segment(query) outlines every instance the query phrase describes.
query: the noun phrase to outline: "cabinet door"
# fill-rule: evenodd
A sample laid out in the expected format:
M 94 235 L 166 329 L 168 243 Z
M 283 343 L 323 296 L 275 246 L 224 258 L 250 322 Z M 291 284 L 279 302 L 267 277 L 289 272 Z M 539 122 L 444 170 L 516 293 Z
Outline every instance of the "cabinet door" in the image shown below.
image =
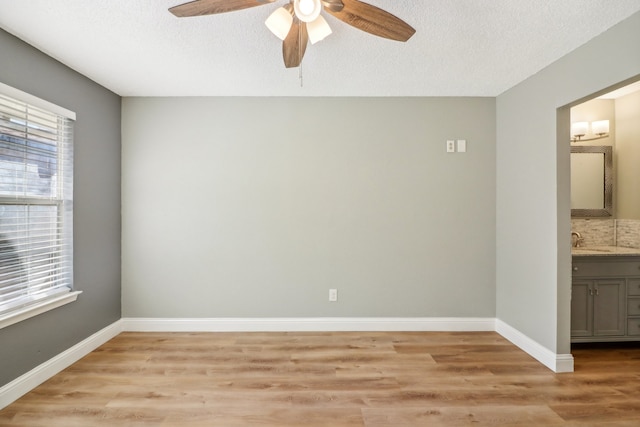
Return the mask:
M 593 281 L 585 280 L 578 280 L 574 279 L 572 283 L 571 308 L 571 337 L 588 337 L 593 335 L 593 303 L 592 290 L 594 285 Z
M 605 279 L 603 280 L 596 280 L 594 284 L 593 309 L 593 332 L 594 336 L 610 336 L 625 335 L 626 295 L 625 279 Z

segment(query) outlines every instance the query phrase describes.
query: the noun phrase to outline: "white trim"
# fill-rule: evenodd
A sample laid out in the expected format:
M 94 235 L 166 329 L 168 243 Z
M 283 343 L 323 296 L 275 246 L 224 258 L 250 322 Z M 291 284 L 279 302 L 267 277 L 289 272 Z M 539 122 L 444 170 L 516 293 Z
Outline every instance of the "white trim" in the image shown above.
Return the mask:
M 135 332 L 296 332 L 309 331 L 313 332 L 322 331 L 338 332 L 343 331 L 488 331 L 495 331 L 495 319 L 491 318 L 185 318 L 122 318 L 123 330 Z
M 117 321 L 63 352 L 45 362 L 9 383 L 0 388 L 0 409 L 4 408 L 28 392 L 63 370 L 122 332 L 122 321 Z
M 495 331 L 554 372 L 573 372 L 573 356 L 569 354 L 556 354 L 502 321 L 494 318 L 122 318 L 123 330 L 134 332 L 299 332 L 306 331 L 315 332 L 328 331 L 332 332 L 349 331 L 460 331 Z
M 248 332 L 357 331 L 455 331 L 466 332 L 495 331 L 550 369 L 555 372 L 573 372 L 574 360 L 572 354 L 556 354 L 499 319 L 491 318 L 202 318 L 124 318 L 96 333 L 11 382 L 0 388 L 0 410 L 122 332 L 126 331 L 135 332 Z
M 0 329 L 30 318 L 61 306 L 68 304 L 77 300 L 78 295 L 82 293 L 82 291 L 72 291 L 54 298 L 44 300 L 41 302 L 9 312 L 0 316 Z
M 7 96 L 39 108 L 48 111 L 75 121 L 76 119 L 76 113 L 67 109 L 35 96 L 0 82 L 0 93 Z
M 501 320 L 496 319 L 496 326 L 495 331 L 556 373 L 567 372 L 574 372 L 574 360 L 572 354 L 557 354 L 548 349 Z
M 574 372 L 574 359 L 572 354 L 556 354 L 556 358 L 555 369 L 551 369 L 557 373 L 567 373 Z

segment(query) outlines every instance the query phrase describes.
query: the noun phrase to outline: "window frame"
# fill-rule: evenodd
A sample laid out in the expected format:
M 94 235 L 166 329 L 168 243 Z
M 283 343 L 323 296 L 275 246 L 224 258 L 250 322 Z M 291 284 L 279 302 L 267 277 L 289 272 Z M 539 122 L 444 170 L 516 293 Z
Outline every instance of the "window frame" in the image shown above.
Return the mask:
M 70 303 L 77 300 L 78 295 L 83 292 L 75 289 L 72 283 L 68 292 L 58 294 L 44 298 L 34 303 L 23 306 L 0 314 L 0 329 Z M 5 96 L 27 104 L 73 121 L 75 122 L 76 118 L 76 113 L 69 110 L 12 87 L 0 82 L 0 93 Z M 57 201 L 59 207 L 63 206 L 62 200 Z M 21 204 L 16 202 L 16 205 L 24 205 L 28 207 L 29 203 Z M 71 260 L 71 271 L 73 271 L 73 260 Z M 48 205 L 54 205 L 51 203 L 45 203 Z M 37 205 L 37 202 L 31 205 Z

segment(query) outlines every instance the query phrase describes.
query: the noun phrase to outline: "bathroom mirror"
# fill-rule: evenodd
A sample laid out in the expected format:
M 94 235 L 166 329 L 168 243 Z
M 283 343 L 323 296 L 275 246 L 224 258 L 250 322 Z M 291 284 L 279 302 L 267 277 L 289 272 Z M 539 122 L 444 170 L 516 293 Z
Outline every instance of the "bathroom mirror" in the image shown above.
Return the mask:
M 611 217 L 613 213 L 613 179 L 612 146 L 571 146 L 571 217 Z

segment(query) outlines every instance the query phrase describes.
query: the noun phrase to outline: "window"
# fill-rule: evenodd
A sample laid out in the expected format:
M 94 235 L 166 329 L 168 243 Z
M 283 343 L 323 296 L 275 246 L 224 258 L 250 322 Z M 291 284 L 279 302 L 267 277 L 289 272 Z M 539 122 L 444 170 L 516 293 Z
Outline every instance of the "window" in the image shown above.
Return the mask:
M 6 86 L 0 84 L 0 327 L 19 321 L 76 299 L 78 293 L 73 291 L 73 198 L 73 124 L 76 117 L 73 113 Z

